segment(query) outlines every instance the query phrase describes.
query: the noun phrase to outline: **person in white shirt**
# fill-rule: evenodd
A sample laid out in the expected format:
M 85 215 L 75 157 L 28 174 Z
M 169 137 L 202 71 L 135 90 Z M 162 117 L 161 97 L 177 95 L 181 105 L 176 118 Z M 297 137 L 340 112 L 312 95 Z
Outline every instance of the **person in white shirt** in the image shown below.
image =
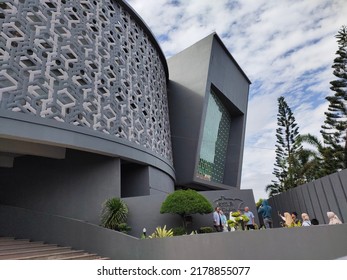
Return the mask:
M 215 210 L 213 214 L 213 223 L 215 228 L 217 232 L 219 232 L 223 231 L 222 223 L 221 220 L 220 209 L 219 207 L 215 207 Z
M 302 216 L 302 226 L 311 226 L 311 222 L 308 214 L 306 213 L 302 213 L 301 218 Z
M 246 223 L 246 227 L 249 231 L 250 229 L 254 230 L 255 228 L 254 214 L 250 211 L 249 212 L 249 207 L 246 206 L 244 209 L 244 215 L 246 215 L 249 219 L 250 220 Z

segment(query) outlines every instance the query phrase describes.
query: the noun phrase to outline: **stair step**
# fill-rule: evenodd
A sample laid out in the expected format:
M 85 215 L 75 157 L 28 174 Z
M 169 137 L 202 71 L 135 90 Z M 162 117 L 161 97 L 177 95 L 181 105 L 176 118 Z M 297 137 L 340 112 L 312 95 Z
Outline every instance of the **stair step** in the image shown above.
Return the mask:
M 14 258 L 17 260 L 63 260 L 70 257 L 80 256 L 80 255 L 85 253 L 84 251 L 80 250 L 69 250 L 71 251 L 66 251 L 58 253 L 46 253 L 48 254 L 43 253 L 39 255 L 34 256 L 30 256 Z
M 0 254 L 4 251 L 21 250 L 25 249 L 44 248 L 54 248 L 58 247 L 57 245 L 53 244 L 45 244 L 41 242 L 39 243 L 38 243 L 31 242 L 26 244 L 22 244 L 4 245 L 0 246 Z
M 84 253 L 85 254 L 76 255 L 78 256 L 73 256 L 66 258 L 63 259 L 65 260 L 94 260 L 98 259 L 99 261 L 100 257 L 100 256 L 96 254 L 92 254 Z
M 23 257 L 32 256 L 36 256 L 49 253 L 55 253 L 67 251 L 71 250 L 70 248 L 64 247 L 55 247 L 57 248 L 53 248 L 33 249 L 19 250 L 8 252 L 4 252 L 0 253 L 0 260 L 3 259 L 10 259 Z
M 30 239 L 17 239 L 14 237 L 4 237 L 0 236 L 0 260 L 109 260 L 109 258 L 105 258 L 93 253 L 89 253 L 82 250 L 74 250 L 69 247 L 63 247 L 56 244 L 47 244 L 43 242 L 39 241 L 30 241 Z

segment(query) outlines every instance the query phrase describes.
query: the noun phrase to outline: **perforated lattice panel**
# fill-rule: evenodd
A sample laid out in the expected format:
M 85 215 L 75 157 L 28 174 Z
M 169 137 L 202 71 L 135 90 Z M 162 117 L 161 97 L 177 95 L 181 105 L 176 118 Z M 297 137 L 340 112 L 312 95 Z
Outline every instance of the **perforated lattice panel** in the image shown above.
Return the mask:
M 129 13 L 115 1 L 102 0 L 94 1 L 63 0 L 59 1 L 29 0 L 0 1 L 0 109 L 24 113 L 88 128 L 133 142 L 151 150 L 170 160 L 172 156 L 168 112 L 166 78 L 164 68 L 158 52 L 144 31 Z

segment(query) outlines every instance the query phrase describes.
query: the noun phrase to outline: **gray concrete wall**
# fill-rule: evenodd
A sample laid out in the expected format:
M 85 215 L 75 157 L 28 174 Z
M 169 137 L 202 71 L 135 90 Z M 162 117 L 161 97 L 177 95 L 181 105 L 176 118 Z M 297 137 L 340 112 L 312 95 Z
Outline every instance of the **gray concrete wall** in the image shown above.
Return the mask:
M 220 90 L 226 97 L 232 103 L 243 113 L 246 114 L 247 110 L 248 100 L 248 94 L 250 82 L 246 75 L 244 73 L 235 60 L 226 48 L 223 43 L 216 34 L 213 41 L 211 57 L 209 70 L 208 81 Z
M 213 37 L 211 36 L 207 39 L 199 42 L 172 57 L 168 59 L 168 63 L 170 76 L 168 96 L 169 106 L 169 112 L 172 140 L 174 165 L 176 172 L 176 182 L 178 185 L 192 182 L 194 175 L 196 160 L 197 148 L 200 133 L 203 111 L 210 57 Z
M 246 119 L 246 115 L 241 115 L 237 116 L 233 116 L 230 131 L 230 137 L 228 149 L 228 154 L 232 155 L 227 158 L 226 163 L 226 167 L 224 172 L 225 176 L 224 178 L 225 182 L 230 185 L 240 187 L 241 181 L 241 177 L 243 157 L 245 133 Z
M 279 229 L 248 231 L 240 231 L 225 233 L 215 233 L 191 236 L 185 236 L 154 240 L 145 240 L 141 246 L 143 252 L 148 255 L 144 259 L 198 259 L 245 260 L 302 260 L 335 259 L 346 255 L 347 251 L 347 245 L 345 238 L 347 231 L 347 224 L 342 225 L 307 227 L 287 229 Z
M 145 196 L 150 194 L 149 179 L 149 175 L 148 166 L 140 165 L 133 163 L 123 163 L 121 166 L 121 197 Z
M 226 97 L 224 103 L 231 113 L 232 121 L 230 133 L 230 137 L 228 150 L 227 165 L 227 169 L 225 172 L 224 184 L 240 188 L 243 155 L 245 134 L 248 97 L 250 82 L 249 80 L 222 42 L 218 36 L 215 36 L 213 42 L 207 87 L 206 92 L 211 88 L 215 88 Z
M 128 206 L 129 212 L 128 219 L 128 223 L 132 229 L 129 234 L 136 237 L 140 237 L 143 231 L 143 228 L 146 228 L 148 234 L 153 233 L 156 227 L 166 225 L 167 228 L 172 228 L 177 227 L 182 225 L 179 215 L 160 214 L 160 209 L 163 201 L 165 200 L 166 196 L 165 194 L 154 195 L 141 197 L 125 198 L 123 199 Z
M 166 174 L 158 169 L 151 166 L 148 167 L 149 175 L 150 195 L 159 194 L 167 194 L 173 192 L 175 189 L 174 184 L 175 186 L 175 181 Z
M 143 228 L 146 228 L 148 233 L 153 233 L 156 227 L 159 226 L 163 227 L 165 224 L 168 228 L 181 227 L 183 224 L 179 215 L 171 214 L 160 214 L 160 209 L 163 202 L 166 198 L 168 194 L 158 194 L 156 195 L 137 197 L 123 198 L 129 209 L 128 223 L 132 228 L 131 235 L 137 237 L 141 236 Z M 249 206 L 250 209 L 255 215 L 256 209 L 252 190 L 246 190 L 230 189 L 232 190 L 218 191 L 204 191 L 200 193 L 208 199 L 214 207 L 218 205 L 222 208 L 226 215 L 228 217 L 230 211 L 243 210 L 245 206 Z M 188 226 L 188 232 L 207 226 L 213 227 L 213 222 L 212 213 L 203 215 L 197 214 L 192 215 L 192 222 Z M 257 216 L 255 221 L 259 223 Z
M 122 164 L 122 185 L 122 193 L 121 197 L 125 198 L 127 197 L 144 196 L 160 194 L 166 194 L 170 193 L 174 191 L 174 182 L 172 178 L 165 173 L 151 166 L 147 166 L 131 163 Z
M 347 169 L 341 171 L 303 185 L 297 187 L 288 191 L 275 196 L 269 199 L 269 203 L 273 208 L 273 212 L 274 226 L 280 227 L 279 221 L 280 222 L 277 212 L 278 211 L 283 214 L 283 212 L 291 212 L 296 211 L 300 215 L 304 212 L 308 213 L 309 217 L 318 219 L 319 223 L 324 224 L 328 223 L 327 212 L 332 211 L 339 217 L 342 222 L 347 222 Z
M 347 234 L 347 224 L 337 225 L 325 225 L 295 228 L 280 228 L 276 229 L 192 235 L 168 238 L 140 240 L 130 236 L 81 221 L 47 214 L 8 206 L 0 205 L 0 236 L 15 236 L 19 238 L 29 238 L 36 241 L 44 241 L 65 246 L 71 246 L 75 249 L 81 249 L 117 260 L 123 259 L 134 260 L 138 259 L 179 260 L 209 260 L 213 259 L 234 260 L 317 260 L 321 259 L 325 260 L 341 258 L 347 255 L 347 243 L 345 242 Z
M 153 166 L 166 173 L 174 179 L 175 175 L 172 162 L 166 159 L 150 149 L 147 149 L 139 145 L 118 137 L 97 132 L 87 128 L 70 125 L 49 119 L 45 119 L 33 116 L 4 110 L 0 110 L 0 138 L 20 140 L 28 142 L 38 143 L 47 145 L 73 149 L 114 157 L 118 157 L 123 159 L 141 164 Z M 2 146 L 0 146 L 0 151 L 2 150 Z
M 120 197 L 120 160 L 118 159 L 88 153 L 68 150 L 66 155 L 66 159 L 61 160 L 30 156 L 19 157 L 15 159 L 14 168 L 0 168 L 0 203 L 46 212 L 50 214 L 60 215 L 87 221 L 97 224 L 100 224 L 100 215 L 103 202 L 110 197 Z

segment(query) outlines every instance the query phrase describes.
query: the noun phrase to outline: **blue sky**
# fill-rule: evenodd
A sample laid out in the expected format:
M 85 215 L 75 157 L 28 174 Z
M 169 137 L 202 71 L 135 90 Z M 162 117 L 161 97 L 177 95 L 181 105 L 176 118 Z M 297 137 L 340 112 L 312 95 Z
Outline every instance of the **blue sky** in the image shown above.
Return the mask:
M 342 25 L 347 25 L 347 0 L 216 0 L 129 0 L 127 1 L 144 20 L 153 32 L 166 56 L 169 57 L 186 48 L 213 32 L 217 32 L 233 56 L 252 82 L 249 101 L 241 189 L 253 189 L 256 200 L 267 197 L 264 188 L 274 178 L 272 174 L 275 159 L 277 98 L 283 95 L 294 113 L 301 134 L 310 133 L 318 136 L 328 104 L 324 97 L 331 94 L 329 82 L 334 79 L 331 66 L 337 49 L 335 35 Z

